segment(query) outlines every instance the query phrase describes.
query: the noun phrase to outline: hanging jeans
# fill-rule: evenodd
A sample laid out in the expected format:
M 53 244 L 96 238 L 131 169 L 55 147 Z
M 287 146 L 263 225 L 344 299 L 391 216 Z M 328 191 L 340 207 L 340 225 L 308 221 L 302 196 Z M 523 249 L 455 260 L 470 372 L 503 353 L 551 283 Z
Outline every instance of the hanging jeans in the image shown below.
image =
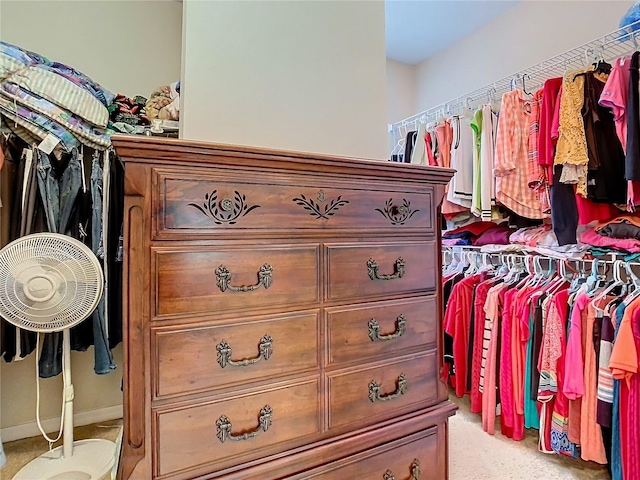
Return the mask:
M 58 226 L 59 224 L 59 233 L 67 234 L 70 227 L 69 223 L 77 196 L 80 190 L 82 181 L 82 166 L 77 152 L 75 149 L 70 160 L 62 175 L 59 185 L 59 209 L 60 207 Z
M 46 219 L 49 232 L 56 233 L 59 231 L 58 225 L 60 214 L 60 198 L 58 181 L 53 174 L 51 163 L 48 155 L 37 149 L 35 151 L 38 157 L 37 162 L 37 169 L 39 190 L 45 210 Z
M 92 218 L 91 235 L 92 249 L 95 254 L 104 261 L 103 234 L 102 233 L 103 223 L 102 219 L 103 201 L 103 171 L 100 165 L 98 156 L 94 155 L 92 164 L 91 183 L 92 205 Z M 95 360 L 94 369 L 96 374 L 106 374 L 116 368 L 110 348 L 106 329 L 105 312 L 105 303 L 103 294 L 96 309 L 92 315 L 94 339 L 94 348 Z
M 49 156 L 40 150 L 36 150 L 38 157 L 37 167 L 39 191 L 45 208 L 45 214 L 49 231 L 53 233 L 66 233 L 70 216 L 81 184 L 81 166 L 78 156 L 78 152 L 74 150 L 68 165 L 59 182 L 54 174 Z M 62 332 L 56 332 L 45 335 L 39 361 L 40 378 L 49 378 L 60 374 L 62 370 Z

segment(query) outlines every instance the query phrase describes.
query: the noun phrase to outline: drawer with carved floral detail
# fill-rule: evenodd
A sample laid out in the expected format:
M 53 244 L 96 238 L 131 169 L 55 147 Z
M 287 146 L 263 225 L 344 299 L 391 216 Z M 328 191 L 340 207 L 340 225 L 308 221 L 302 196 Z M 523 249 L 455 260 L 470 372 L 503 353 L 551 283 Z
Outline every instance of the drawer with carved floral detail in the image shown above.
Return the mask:
M 282 309 L 282 305 L 297 306 L 320 302 L 319 262 L 320 250 L 319 244 L 298 244 L 292 245 L 280 244 L 276 245 L 211 246 L 152 247 L 152 256 L 156 299 L 154 315 L 156 319 L 190 315 L 218 315 L 237 310 L 264 308 Z
M 321 180 L 304 172 L 283 176 L 267 173 L 249 172 L 242 175 L 218 172 L 215 177 L 204 173 L 191 176 L 187 174 L 173 175 L 157 173 L 154 202 L 157 215 L 154 237 L 210 237 L 222 234 L 237 234 L 242 231 L 272 233 L 289 228 L 293 234 L 307 232 L 313 234 L 330 229 L 349 231 L 358 230 L 373 233 L 412 232 L 434 234 L 433 186 L 408 187 L 406 183 L 385 181 L 378 184 L 372 179 L 360 183 L 356 180 L 347 181 L 339 179 Z
M 439 444 L 439 427 L 432 427 L 427 429 L 325 465 L 313 470 L 289 477 L 285 480 L 341 480 L 356 479 L 379 480 L 440 480 L 446 477 L 444 461 L 438 461 L 443 457 Z
M 437 334 L 436 330 L 437 304 L 435 296 L 354 305 L 326 308 L 326 321 L 327 363 L 331 368 L 354 362 L 361 362 L 374 358 L 404 354 L 419 350 L 425 351 L 436 348 Z
M 326 373 L 328 388 L 328 428 L 340 430 L 373 424 L 406 413 L 426 408 L 436 403 L 438 390 L 437 365 L 438 361 L 436 351 L 425 354 L 395 359 L 378 364 L 371 364 Z
M 205 323 L 155 328 L 151 330 L 153 377 L 154 393 L 157 398 L 208 391 L 232 387 L 255 381 L 269 381 L 301 372 L 317 372 L 320 366 L 319 341 L 320 337 L 319 310 L 272 316 L 248 317 L 233 323 Z
M 326 296 L 328 300 L 339 300 L 413 293 L 435 290 L 438 269 L 436 243 L 431 241 L 421 242 L 408 242 L 373 243 L 325 244 L 326 267 L 328 271 Z

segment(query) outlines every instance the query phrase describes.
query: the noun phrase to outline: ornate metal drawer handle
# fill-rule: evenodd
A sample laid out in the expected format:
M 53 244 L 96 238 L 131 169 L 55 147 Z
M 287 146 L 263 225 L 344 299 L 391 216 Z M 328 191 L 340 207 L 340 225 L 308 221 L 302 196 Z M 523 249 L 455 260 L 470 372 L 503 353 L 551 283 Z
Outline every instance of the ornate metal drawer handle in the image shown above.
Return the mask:
M 396 320 L 396 329 L 394 333 L 383 335 L 380 334 L 380 325 L 376 319 L 371 319 L 368 324 L 369 330 L 369 336 L 372 341 L 386 341 L 390 340 L 395 339 L 403 335 L 406 331 L 406 320 L 405 316 L 401 314 Z
M 227 289 L 234 292 L 242 292 L 253 291 L 264 285 L 265 289 L 269 288 L 272 282 L 273 268 L 269 265 L 265 263 L 260 269 L 258 273 L 258 284 L 247 286 L 233 286 L 230 284 L 231 280 L 231 272 L 223 265 L 221 265 L 214 271 L 217 279 L 217 285 L 223 293 Z
M 377 401 L 387 401 L 395 399 L 405 394 L 408 388 L 407 379 L 405 374 L 401 373 L 397 380 L 397 387 L 395 392 L 390 394 L 385 395 L 380 393 L 380 385 L 376 381 L 372 380 L 369 385 L 369 398 L 372 403 L 374 403 Z
M 232 351 L 231 346 L 224 340 L 217 345 L 217 349 L 218 353 L 217 357 L 217 361 L 222 368 L 225 368 L 227 365 L 239 367 L 249 366 L 258 362 L 264 358 L 265 361 L 269 359 L 273 352 L 272 344 L 273 342 L 271 335 L 264 335 L 260 341 L 258 346 L 259 352 L 258 356 L 253 358 L 238 360 L 231 360 Z
M 408 480 L 419 480 L 420 474 L 420 463 L 418 459 L 414 459 L 410 467 L 411 475 Z M 387 470 L 383 476 L 383 480 L 395 480 L 395 477 L 391 471 Z
M 379 267 L 376 261 L 372 258 L 367 261 L 368 274 L 371 280 L 379 279 L 380 280 L 390 280 L 403 277 L 405 273 L 405 263 L 404 258 L 400 257 L 396 260 L 394 270 L 394 274 L 384 275 L 379 274 L 378 271 Z
M 223 415 L 216 421 L 217 432 L 217 436 L 221 443 L 223 443 L 227 440 L 236 441 L 247 440 L 255 437 L 262 432 L 266 432 L 270 427 L 272 422 L 272 410 L 270 406 L 266 405 L 260 410 L 259 417 L 259 426 L 253 431 L 240 434 L 231 434 L 232 425 L 229 419 Z

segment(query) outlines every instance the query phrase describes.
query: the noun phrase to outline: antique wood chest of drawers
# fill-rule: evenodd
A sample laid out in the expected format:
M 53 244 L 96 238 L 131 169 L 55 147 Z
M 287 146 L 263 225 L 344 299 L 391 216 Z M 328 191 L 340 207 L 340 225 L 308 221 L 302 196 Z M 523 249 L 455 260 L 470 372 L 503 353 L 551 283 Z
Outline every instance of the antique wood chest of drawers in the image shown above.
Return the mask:
M 447 387 L 439 380 L 442 361 L 439 207 L 451 170 L 170 140 L 121 136 L 112 140 L 126 171 L 124 298 L 125 361 L 124 370 L 124 433 L 120 477 L 127 480 L 214 478 L 229 480 L 321 479 L 438 480 L 447 478 L 447 420 L 456 408 L 447 401 Z

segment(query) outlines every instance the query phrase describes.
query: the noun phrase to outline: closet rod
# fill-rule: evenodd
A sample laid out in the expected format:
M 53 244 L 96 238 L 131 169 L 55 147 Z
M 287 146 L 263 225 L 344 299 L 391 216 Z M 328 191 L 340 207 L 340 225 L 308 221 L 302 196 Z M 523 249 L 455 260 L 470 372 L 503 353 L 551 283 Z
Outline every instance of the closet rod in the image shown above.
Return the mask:
M 561 77 L 568 71 L 585 68 L 597 60 L 605 58 L 611 60 L 618 57 L 630 54 L 639 49 L 638 40 L 640 25 L 640 19 L 631 24 L 543 61 L 530 67 L 486 85 L 482 87 L 389 125 L 390 132 L 406 127 L 412 126 L 416 127 L 418 123 L 426 123 L 449 114 L 461 113 L 464 107 L 476 107 L 483 103 L 493 100 L 500 100 L 503 94 L 522 84 L 522 79 L 526 78 L 526 85 L 528 90 L 540 88 L 548 78 Z

